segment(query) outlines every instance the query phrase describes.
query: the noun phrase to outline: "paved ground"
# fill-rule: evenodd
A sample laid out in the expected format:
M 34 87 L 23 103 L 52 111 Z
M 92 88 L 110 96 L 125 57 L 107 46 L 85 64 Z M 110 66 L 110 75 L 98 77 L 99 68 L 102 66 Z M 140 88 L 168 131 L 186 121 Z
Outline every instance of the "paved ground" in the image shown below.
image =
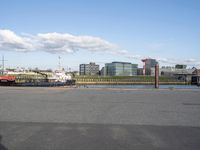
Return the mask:
M 9 149 L 22 150 L 60 150 L 64 149 L 75 150 L 84 149 L 88 150 L 97 149 L 120 150 L 125 149 L 130 150 L 159 149 L 168 150 L 177 149 L 200 150 L 200 90 L 194 90 L 123 90 L 117 89 L 113 90 L 109 89 L 77 89 L 55 88 L 30 88 L 0 87 L 0 135 L 3 137 L 2 144 Z

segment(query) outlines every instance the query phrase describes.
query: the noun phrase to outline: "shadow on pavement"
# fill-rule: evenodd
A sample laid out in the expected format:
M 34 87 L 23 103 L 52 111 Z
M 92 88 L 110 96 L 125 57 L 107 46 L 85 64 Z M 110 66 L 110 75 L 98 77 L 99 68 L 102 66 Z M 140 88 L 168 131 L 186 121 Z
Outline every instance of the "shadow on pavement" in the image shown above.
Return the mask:
M 2 136 L 0 134 L 0 150 L 8 150 L 2 143 Z
M 169 126 L 140 125 L 130 125 L 108 124 L 89 124 L 75 123 L 71 124 L 63 123 L 36 123 L 28 122 L 24 123 L 20 122 L 0 122 L 0 127 L 2 135 L 6 136 L 5 140 L 6 147 L 1 144 L 0 150 L 14 149 L 15 150 L 57 150 L 55 149 L 64 150 L 68 149 L 71 150 L 78 150 L 82 149 L 91 150 L 124 150 L 122 149 L 131 150 L 135 149 L 138 150 L 156 150 L 160 149 L 165 150 L 170 150 L 174 149 L 181 150 L 199 150 L 200 146 L 200 127 Z

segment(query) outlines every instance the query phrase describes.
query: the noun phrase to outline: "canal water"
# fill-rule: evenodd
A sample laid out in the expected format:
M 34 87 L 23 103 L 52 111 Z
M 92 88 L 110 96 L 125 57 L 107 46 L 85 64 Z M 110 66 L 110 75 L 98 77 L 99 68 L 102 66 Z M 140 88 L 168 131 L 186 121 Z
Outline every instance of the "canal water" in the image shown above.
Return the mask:
M 110 88 L 125 89 L 153 89 L 154 87 L 154 85 L 81 85 L 77 87 L 80 88 Z M 159 89 L 199 89 L 200 91 L 200 86 L 192 85 L 159 85 Z

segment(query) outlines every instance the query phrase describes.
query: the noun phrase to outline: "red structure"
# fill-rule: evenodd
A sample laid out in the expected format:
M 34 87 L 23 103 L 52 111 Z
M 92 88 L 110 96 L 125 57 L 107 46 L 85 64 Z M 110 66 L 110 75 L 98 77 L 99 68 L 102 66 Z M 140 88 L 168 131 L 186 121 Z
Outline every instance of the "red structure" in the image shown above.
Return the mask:
M 147 74 L 146 73 L 146 63 L 147 59 L 142 59 L 143 65 L 143 75 Z
M 0 86 L 10 86 L 15 85 L 15 83 L 16 77 L 14 76 L 0 76 Z
M 16 79 L 16 77 L 14 76 L 0 76 L 0 81 L 15 81 Z

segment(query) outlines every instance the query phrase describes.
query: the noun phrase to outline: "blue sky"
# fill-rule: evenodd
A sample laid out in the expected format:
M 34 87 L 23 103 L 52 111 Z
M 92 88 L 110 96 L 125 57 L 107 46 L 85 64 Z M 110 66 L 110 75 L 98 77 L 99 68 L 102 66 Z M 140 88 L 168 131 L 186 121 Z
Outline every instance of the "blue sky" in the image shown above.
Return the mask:
M 55 68 L 58 67 L 58 56 L 61 56 L 61 63 L 64 68 L 71 68 L 76 71 L 80 63 L 88 63 L 91 61 L 96 62 L 102 66 L 105 62 L 120 61 L 126 61 L 139 64 L 141 66 L 141 58 L 149 57 L 159 59 L 161 65 L 173 65 L 176 63 L 184 63 L 190 66 L 195 66 L 200 67 L 200 0 L 101 0 L 97 1 L 91 0 L 61 0 L 57 1 L 43 0 L 0 0 L 0 30 L 2 30 L 2 36 L 0 33 L 0 53 L 6 56 L 6 67 L 14 67 L 18 66 L 23 67 Z M 52 40 L 63 38 L 69 40 L 64 34 L 72 35 L 74 39 L 80 42 L 70 43 L 74 48 L 71 52 L 67 44 L 69 50 L 65 52 L 64 48 L 60 51 L 53 52 L 48 49 L 38 34 L 45 34 L 45 40 L 51 36 L 56 37 Z M 19 38 L 28 38 L 37 42 L 29 42 L 33 45 L 35 44 L 39 45 L 42 41 L 42 47 L 36 46 L 30 50 L 26 47 L 28 51 L 18 52 L 15 48 L 16 44 L 7 40 L 5 44 L 5 36 L 12 35 L 11 32 Z M 90 42 L 86 41 L 85 36 L 89 36 Z M 95 42 L 94 50 L 90 48 Z M 8 49 L 8 41 L 11 42 Z M 81 44 L 80 40 L 86 42 Z M 55 41 L 48 41 L 48 44 L 53 42 Z M 28 41 L 25 39 L 22 44 Z M 127 53 L 120 53 L 125 50 Z M 111 45 L 106 45 L 108 41 Z M 8 29 L 9 32 L 3 32 Z M 51 33 L 59 33 L 55 35 Z M 113 45 L 117 47 L 113 49 Z M 42 49 L 45 45 L 46 49 Z M 102 49 L 106 46 L 106 50 Z M 58 45 L 53 44 L 54 47 Z

